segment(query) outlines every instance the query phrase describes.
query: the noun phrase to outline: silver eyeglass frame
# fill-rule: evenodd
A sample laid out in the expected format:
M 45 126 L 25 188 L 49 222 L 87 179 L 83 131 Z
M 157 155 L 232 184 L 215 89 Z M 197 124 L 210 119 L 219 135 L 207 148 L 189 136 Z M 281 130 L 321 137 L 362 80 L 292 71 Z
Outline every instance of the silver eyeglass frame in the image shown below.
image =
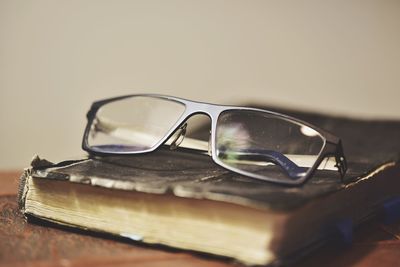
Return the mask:
M 171 96 L 155 94 L 131 94 L 97 101 L 92 104 L 90 109 L 87 114 L 87 123 L 84 134 L 82 144 L 82 148 L 90 154 L 97 156 L 124 155 L 135 155 L 153 152 L 162 146 L 177 130 L 181 128 L 190 117 L 199 114 L 207 115 L 211 121 L 211 156 L 214 162 L 224 168 L 239 174 L 257 179 L 281 184 L 292 185 L 300 185 L 304 183 L 312 177 L 318 167 L 325 158 L 330 157 L 334 157 L 336 161 L 336 165 L 342 181 L 347 169 L 347 163 L 343 152 L 342 143 L 340 139 L 332 134 L 309 123 L 281 113 L 256 108 L 225 105 L 220 105 L 194 101 Z M 306 126 L 314 130 L 319 134 L 323 141 L 323 145 L 314 164 L 308 170 L 305 175 L 297 179 L 289 180 L 283 180 L 278 178 L 262 176 L 231 167 L 217 157 L 216 138 L 216 133 L 218 118 L 224 111 L 237 110 L 261 112 L 302 126 Z M 150 97 L 163 99 L 177 102 L 183 104 L 185 108 L 183 113 L 174 125 L 162 139 L 158 141 L 156 145 L 148 149 L 137 151 L 128 152 L 124 151 L 111 152 L 102 152 L 91 149 L 88 143 L 89 134 L 93 121 L 96 117 L 96 112 L 104 105 L 116 101 L 133 97 Z

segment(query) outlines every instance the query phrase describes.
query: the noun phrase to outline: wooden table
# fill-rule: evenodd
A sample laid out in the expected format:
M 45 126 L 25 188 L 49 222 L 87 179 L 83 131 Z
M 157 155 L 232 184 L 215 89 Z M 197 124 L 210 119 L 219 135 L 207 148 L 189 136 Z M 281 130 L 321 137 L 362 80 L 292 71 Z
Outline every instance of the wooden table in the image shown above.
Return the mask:
M 0 175 L 0 266 L 178 266 L 204 266 L 220 267 L 235 266 L 235 264 L 229 261 L 200 254 L 191 253 L 163 247 L 148 246 L 105 235 L 97 235 L 75 230 L 68 229 L 39 221 L 27 223 L 18 210 L 16 198 L 18 183 L 19 172 L 15 171 L 3 172 Z M 355 239 L 352 245 L 344 249 L 339 249 L 331 245 L 326 246 L 294 265 L 303 267 L 312 266 L 400 266 L 400 224 L 387 226 L 376 222 L 371 222 L 358 229 L 355 233 Z

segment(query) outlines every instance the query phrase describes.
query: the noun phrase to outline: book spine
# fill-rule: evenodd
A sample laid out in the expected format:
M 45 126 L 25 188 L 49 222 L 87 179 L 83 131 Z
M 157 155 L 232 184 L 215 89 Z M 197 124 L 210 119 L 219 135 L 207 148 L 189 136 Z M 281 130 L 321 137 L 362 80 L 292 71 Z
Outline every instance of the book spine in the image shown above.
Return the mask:
M 32 159 L 31 164 L 30 162 L 31 167 L 24 169 L 24 171 L 21 175 L 19 179 L 17 197 L 18 207 L 22 214 L 25 214 L 25 202 L 27 194 L 29 188 L 28 184 L 28 179 L 30 179 L 32 172 L 34 168 L 43 168 L 50 167 L 54 165 L 55 164 L 51 162 L 44 159 L 42 159 L 37 155 L 35 155 Z
M 17 197 L 18 207 L 20 211 L 24 214 L 25 212 L 25 201 L 29 187 L 28 189 L 28 182 L 27 182 L 30 176 L 31 170 L 31 168 L 29 168 L 24 170 L 19 179 L 18 190 Z

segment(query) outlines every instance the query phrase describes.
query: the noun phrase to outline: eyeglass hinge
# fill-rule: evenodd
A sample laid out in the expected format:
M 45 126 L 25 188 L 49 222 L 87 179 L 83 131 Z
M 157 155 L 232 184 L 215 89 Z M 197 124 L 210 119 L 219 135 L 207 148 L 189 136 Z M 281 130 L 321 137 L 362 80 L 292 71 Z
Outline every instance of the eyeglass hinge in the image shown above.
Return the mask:
M 341 141 L 339 141 L 335 155 L 336 162 L 335 167 L 337 167 L 339 172 L 340 173 L 342 182 L 343 182 L 344 177 L 347 170 L 347 162 L 344 156 L 342 145 Z

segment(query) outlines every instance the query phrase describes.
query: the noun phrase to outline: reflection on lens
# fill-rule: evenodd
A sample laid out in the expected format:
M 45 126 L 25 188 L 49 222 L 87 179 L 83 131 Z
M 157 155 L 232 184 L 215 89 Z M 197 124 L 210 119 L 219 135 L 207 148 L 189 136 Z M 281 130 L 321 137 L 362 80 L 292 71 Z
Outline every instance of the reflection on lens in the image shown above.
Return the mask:
M 88 139 L 88 144 L 93 150 L 101 152 L 125 153 L 143 151 L 153 148 L 162 138 L 166 136 L 179 119 L 184 112 L 185 106 L 178 102 L 170 100 L 147 96 L 135 96 L 111 102 L 104 105 L 98 110 L 90 128 Z
M 239 157 L 237 153 L 232 153 L 232 151 L 242 151 L 246 149 L 251 146 L 250 141 L 250 136 L 247 131 L 242 124 L 233 122 L 229 125 L 220 125 L 219 130 L 217 135 L 218 145 L 219 151 L 221 152 L 221 156 L 227 160 L 234 160 Z
M 216 149 L 217 157 L 222 165 L 231 169 L 263 179 L 281 179 L 282 182 L 289 181 L 294 181 L 305 176 L 310 168 L 314 165 L 323 146 L 324 140 L 317 131 L 305 125 L 260 111 L 238 110 L 230 110 L 224 112 L 219 116 L 216 131 Z
M 301 133 L 305 135 L 306 136 L 313 137 L 318 135 L 318 132 L 315 130 L 309 127 L 304 125 L 305 126 L 301 126 L 300 129 Z

